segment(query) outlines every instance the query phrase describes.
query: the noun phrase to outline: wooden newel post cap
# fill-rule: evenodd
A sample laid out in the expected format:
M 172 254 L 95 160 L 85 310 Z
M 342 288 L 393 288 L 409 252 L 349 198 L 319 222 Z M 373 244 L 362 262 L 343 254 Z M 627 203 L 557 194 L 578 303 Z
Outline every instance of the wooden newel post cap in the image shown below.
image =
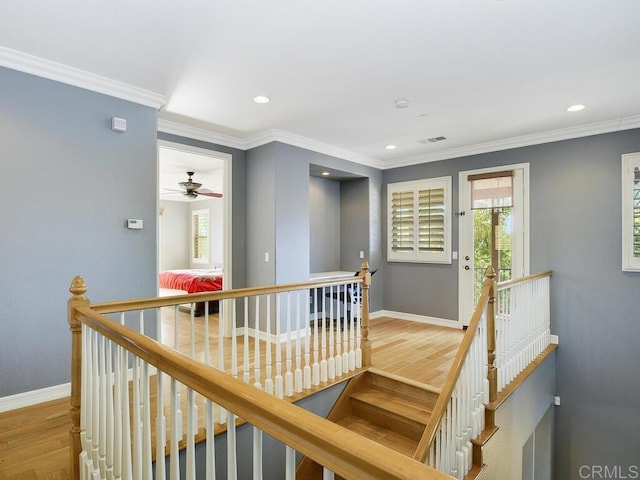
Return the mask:
M 75 276 L 73 279 L 69 288 L 70 293 L 72 293 L 73 297 L 77 299 L 84 299 L 85 295 L 88 290 L 85 280 L 82 276 Z
M 485 277 L 490 279 L 493 280 L 496 276 L 495 270 L 494 270 L 492 266 L 488 266 L 485 273 Z

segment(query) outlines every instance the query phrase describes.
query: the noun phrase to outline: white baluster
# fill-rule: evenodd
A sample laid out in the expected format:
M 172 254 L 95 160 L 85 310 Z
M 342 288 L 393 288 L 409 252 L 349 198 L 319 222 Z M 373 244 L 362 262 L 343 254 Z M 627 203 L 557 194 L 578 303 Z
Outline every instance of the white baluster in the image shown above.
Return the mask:
M 287 292 L 286 321 L 286 360 L 285 371 L 286 369 L 285 378 L 285 395 L 288 397 L 292 397 L 294 388 L 293 382 L 292 361 L 291 316 L 291 292 Z M 299 332 L 295 332 L 297 337 Z
M 270 394 L 274 394 L 274 386 L 272 376 L 272 362 L 271 339 L 271 296 L 268 294 L 266 298 L 266 338 L 267 336 L 266 345 L 266 355 L 265 360 L 266 368 L 265 391 Z
M 276 292 L 276 332 L 275 336 L 276 356 L 276 365 L 275 388 L 275 395 L 282 400 L 284 394 L 282 370 L 281 333 L 281 294 Z
M 299 289 L 296 293 L 296 356 L 295 360 L 296 366 L 294 377 L 294 389 L 296 393 L 302 392 L 303 384 L 302 366 L 301 349 L 301 345 L 300 338 L 302 334 L 301 323 L 301 318 L 302 314 L 300 302 L 300 293 Z M 306 335 L 306 328 L 305 330 L 305 337 Z
M 334 321 L 334 313 L 333 308 L 334 304 L 333 295 L 333 285 L 329 285 L 329 347 L 328 370 L 328 380 L 334 380 L 336 376 L 335 349 Z
M 206 480 L 215 480 L 216 476 L 215 467 L 215 436 L 214 413 L 214 405 L 212 401 L 207 399 L 205 402 L 206 422 Z
M 322 287 L 321 293 L 322 305 L 322 321 L 321 344 L 321 351 L 320 374 L 320 382 L 326 383 L 328 379 L 327 347 L 327 343 L 326 330 L 327 332 L 325 305 L 325 287 Z
M 236 430 L 236 426 L 235 415 L 231 412 L 227 412 L 227 463 L 227 480 L 237 480 L 237 453 Z
M 243 381 L 248 384 L 250 381 L 250 371 L 249 348 L 250 350 L 249 341 L 249 297 L 244 297 L 244 335 L 243 358 Z
M 225 372 L 224 351 L 224 319 L 226 316 L 226 312 L 228 305 L 228 299 L 219 301 L 218 326 L 218 340 L 217 344 L 218 362 L 218 368 L 221 372 Z M 218 411 L 218 416 L 217 421 L 221 424 L 226 423 L 227 417 L 227 411 L 218 405 L 217 413 Z
M 253 429 L 253 450 L 252 448 L 253 456 L 253 480 L 263 480 L 263 472 L 262 451 L 263 439 L 261 430 L 254 426 Z
M 343 336 L 342 355 L 342 369 L 344 373 L 349 372 L 349 348 L 348 344 L 349 338 L 349 323 L 347 295 L 346 289 L 348 288 L 346 284 L 342 286 L 343 290 L 344 297 L 343 306 L 343 315 L 342 324 L 344 328 L 342 338 Z
M 232 325 L 231 352 L 231 374 L 234 378 L 238 378 L 238 365 L 237 338 L 237 320 L 236 299 L 230 299 L 231 304 L 232 308 Z M 220 340 L 222 341 L 222 337 Z
M 186 448 L 186 456 L 185 460 L 186 464 L 186 478 L 189 480 L 194 480 L 196 475 L 195 470 L 195 428 L 197 417 L 195 417 L 196 413 L 195 404 L 195 393 L 191 388 L 187 388 L 187 425 Z
M 312 376 L 312 383 L 315 387 L 320 384 L 320 376 L 319 353 L 318 318 L 319 314 L 318 309 L 318 288 L 314 288 L 313 291 L 314 298 L 313 331 L 313 353 Z
M 260 311 L 260 303 L 259 301 L 260 297 L 256 295 L 255 300 L 255 314 L 254 337 L 254 379 L 255 377 L 254 386 L 255 388 L 262 389 L 261 378 L 261 368 L 260 345 L 260 327 L 259 323 Z
M 294 449 L 287 445 L 286 447 L 285 462 L 285 480 L 295 480 L 296 476 L 296 453 Z
M 311 329 L 309 321 L 309 311 L 308 311 L 310 303 L 309 293 L 310 292 L 306 291 L 305 296 L 306 300 L 306 304 L 304 317 L 305 327 L 305 365 L 303 371 L 303 389 L 310 389 L 312 382 L 312 370 L 310 364 L 310 343 Z

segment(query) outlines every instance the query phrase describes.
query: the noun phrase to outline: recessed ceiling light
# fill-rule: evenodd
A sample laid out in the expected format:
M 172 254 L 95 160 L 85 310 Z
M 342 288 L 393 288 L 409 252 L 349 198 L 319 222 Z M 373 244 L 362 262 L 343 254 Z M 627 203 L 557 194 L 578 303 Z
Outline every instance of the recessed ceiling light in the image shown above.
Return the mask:
M 253 98 L 254 102 L 264 104 L 264 103 L 268 103 L 270 102 L 270 98 L 265 96 L 260 95 Z
M 330 174 L 331 173 L 327 171 L 323 171 L 321 175 L 324 176 L 329 176 Z
M 427 115 L 429 114 L 423 113 L 418 116 L 421 118 L 425 118 L 429 116 Z
M 571 112 L 575 112 L 580 111 L 586 108 L 585 105 L 579 104 L 575 104 L 577 105 L 573 105 L 567 108 L 567 111 Z
M 385 149 L 390 150 L 396 149 L 397 148 L 396 145 L 395 145 L 390 144 L 385 146 Z

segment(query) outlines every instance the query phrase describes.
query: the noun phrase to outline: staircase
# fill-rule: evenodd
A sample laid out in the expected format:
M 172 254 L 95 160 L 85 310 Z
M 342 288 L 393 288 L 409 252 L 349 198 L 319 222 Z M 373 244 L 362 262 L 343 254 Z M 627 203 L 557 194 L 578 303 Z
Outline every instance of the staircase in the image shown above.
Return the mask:
M 437 389 L 382 372 L 370 369 L 350 381 L 327 418 L 333 422 L 406 455 L 412 458 L 439 394 Z M 305 456 L 298 467 L 296 474 L 298 480 L 322 479 L 322 468 Z

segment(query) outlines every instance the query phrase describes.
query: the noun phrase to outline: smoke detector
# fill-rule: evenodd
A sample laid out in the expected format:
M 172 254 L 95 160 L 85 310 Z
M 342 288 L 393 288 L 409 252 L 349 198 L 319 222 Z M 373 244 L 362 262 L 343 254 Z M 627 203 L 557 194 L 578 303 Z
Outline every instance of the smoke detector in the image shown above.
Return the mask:
M 409 105 L 409 101 L 405 99 L 399 99 L 395 101 L 395 104 L 396 108 L 407 108 Z

